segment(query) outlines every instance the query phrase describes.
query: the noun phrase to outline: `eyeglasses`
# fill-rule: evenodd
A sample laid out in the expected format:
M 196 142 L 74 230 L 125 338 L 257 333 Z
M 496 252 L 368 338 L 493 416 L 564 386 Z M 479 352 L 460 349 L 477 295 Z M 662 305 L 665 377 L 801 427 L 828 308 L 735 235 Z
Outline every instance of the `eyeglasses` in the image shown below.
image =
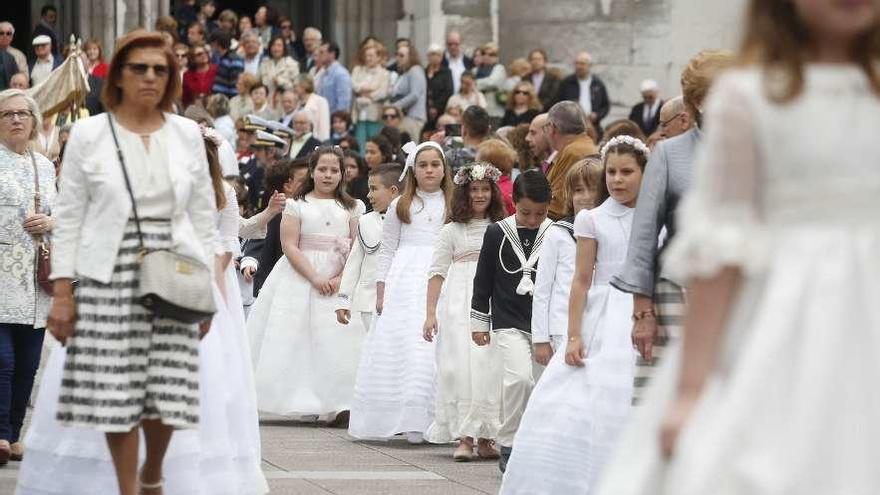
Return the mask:
M 665 127 L 675 120 L 677 118 L 681 116 L 683 112 L 681 112 L 677 114 L 670 118 L 665 121 L 661 121 L 659 124 L 660 127 Z
M 382 116 L 382 120 L 390 120 L 400 118 L 395 114 L 385 114 Z
M 0 31 L 0 36 L 12 36 L 14 33 L 11 31 Z
M 169 66 L 161 64 L 154 65 L 139 63 L 126 63 L 122 65 L 138 76 L 144 76 L 151 69 L 157 78 L 166 78 L 169 74 Z
M 33 113 L 29 110 L 10 110 L 6 111 L 0 112 L 0 116 L 4 121 L 11 122 L 18 119 L 23 121 L 33 117 Z

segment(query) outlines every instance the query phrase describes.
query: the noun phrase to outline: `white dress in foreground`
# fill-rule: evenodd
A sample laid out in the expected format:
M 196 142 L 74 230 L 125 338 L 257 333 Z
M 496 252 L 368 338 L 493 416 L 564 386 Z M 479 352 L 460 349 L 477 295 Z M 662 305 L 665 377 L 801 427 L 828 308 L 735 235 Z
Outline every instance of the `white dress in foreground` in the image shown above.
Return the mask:
M 250 337 L 259 411 L 294 417 L 315 415 L 329 417 L 350 409 L 358 360 L 365 331 L 357 318 L 345 326 L 337 322 L 335 312 L 336 295 L 322 296 L 307 279 L 294 269 L 286 256 L 282 256 L 273 268 L 250 311 L 247 327 Z M 299 248 L 320 276 L 331 278 L 341 274 L 351 241 L 350 220 L 363 213 L 363 205 L 360 201 L 348 211 L 334 199 L 318 199 L 309 194 L 305 200 L 288 200 L 283 214 L 300 219 Z
M 411 224 L 402 224 L 396 213 L 398 198 L 391 202 L 385 217 L 377 278 L 385 281 L 384 311 L 376 319 L 366 338 L 358 369 L 349 425 L 349 434 L 359 439 L 387 439 L 399 433 L 412 432 L 424 433 L 433 421 L 435 393 L 435 345 L 422 339 L 426 304 L 427 281 L 435 241 L 445 220 L 445 199 L 442 191 L 427 193 L 419 191 L 411 206 Z
M 682 229 L 670 245 L 665 266 L 670 277 L 678 283 L 690 276 L 711 276 L 727 265 L 739 267 L 744 275 L 726 323 L 718 360 L 692 413 L 680 435 L 675 456 L 667 463 L 659 457 L 659 424 L 677 389 L 678 359 L 668 361 L 624 438 L 615 461 L 604 474 L 600 494 L 731 495 L 876 494 L 880 481 L 875 452 L 880 437 L 877 352 L 880 347 L 880 318 L 875 307 L 880 299 L 880 223 L 876 217 L 880 201 L 880 103 L 862 72 L 853 66 L 815 65 L 806 67 L 804 92 L 789 104 L 775 104 L 765 96 L 763 79 L 757 69 L 736 71 L 721 77 L 708 101 L 705 144 L 695 167 L 697 176 L 693 192 L 681 209 Z
M 582 494 L 596 493 L 596 481 L 612 452 L 630 414 L 635 357 L 630 338 L 632 306 L 632 296 L 612 287 L 608 282 L 625 262 L 634 210 L 609 198 L 598 208 L 579 212 L 574 223 L 575 237 L 596 239 L 598 248 L 592 284 L 587 296 L 582 323 L 582 338 L 585 350 L 584 367 L 573 367 L 565 363 L 565 346 L 557 349 L 533 391 L 514 441 L 512 454 L 508 463 L 500 493 L 529 495 Z
M 489 219 L 476 219 L 466 223 L 449 223 L 444 226 L 435 245 L 434 257 L 428 276 L 440 275 L 445 278 L 437 310 L 438 332 L 436 339 L 436 359 L 438 388 L 435 406 L 435 419 L 424 437 L 434 443 L 448 443 L 463 437 L 495 439 L 500 428 L 501 370 L 495 345 L 477 346 L 471 339 L 470 317 L 471 297 L 478 258 L 484 235 L 489 223 Z

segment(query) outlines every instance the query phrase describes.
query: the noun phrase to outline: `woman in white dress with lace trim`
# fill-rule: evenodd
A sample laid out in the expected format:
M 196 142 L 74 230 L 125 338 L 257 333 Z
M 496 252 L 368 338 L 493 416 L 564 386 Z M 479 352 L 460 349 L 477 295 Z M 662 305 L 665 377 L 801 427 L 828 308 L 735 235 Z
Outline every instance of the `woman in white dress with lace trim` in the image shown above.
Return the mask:
M 360 439 L 388 439 L 399 433 L 406 433 L 410 443 L 420 443 L 434 416 L 435 384 L 435 346 L 422 338 L 426 301 L 427 279 L 434 244 L 446 218 L 448 199 L 452 191 L 452 176 L 440 146 L 430 141 L 417 146 L 409 142 L 403 149 L 409 154 L 404 170 L 405 185 L 403 194 L 391 203 L 386 213 L 377 270 L 376 320 L 366 339 L 358 370 L 348 434 Z
M 246 324 L 250 337 L 259 411 L 306 419 L 335 420 L 339 414 L 350 409 L 358 360 L 364 333 L 360 325 L 353 327 L 340 324 L 335 317 L 336 295 L 345 261 L 357 229 L 357 219 L 364 211 L 364 205 L 344 193 L 342 155 L 338 148 L 321 147 L 310 155 L 308 179 L 292 200 L 288 200 L 281 224 L 281 242 L 284 255 L 273 268 L 251 310 Z
M 678 356 L 667 362 L 602 483 L 602 494 L 734 495 L 877 494 L 880 478 L 874 454 L 880 436 L 877 353 L 880 324 L 874 305 L 880 296 L 880 224 L 876 219 L 880 198 L 880 138 L 880 77 L 876 63 L 880 55 L 874 42 L 880 35 L 880 3 L 867 2 L 752 0 L 746 22 L 744 56 L 751 65 L 721 77 L 707 101 L 705 143 L 697 162 L 695 187 L 681 208 L 682 229 L 668 250 L 665 269 L 674 282 L 691 282 L 683 343 Z M 809 139 L 798 132 L 808 122 Z M 778 62 L 776 74 L 767 69 Z
M 648 147 L 638 139 L 628 136 L 619 136 L 610 140 L 602 149 L 605 177 L 610 198 L 594 209 L 580 211 L 575 218 L 576 264 L 569 295 L 567 345 L 554 354 L 532 394 L 515 438 L 513 452 L 507 465 L 500 493 L 507 495 L 595 494 L 597 479 L 629 417 L 636 355 L 630 340 L 632 297 L 610 286 L 611 277 L 620 270 L 626 259 L 634 212 L 643 172 L 648 160 Z
M 506 215 L 502 194 L 495 182 L 502 173 L 488 162 L 477 163 L 460 168 L 454 177 L 455 187 L 447 223 L 441 230 L 434 248 L 434 254 L 429 273 L 424 339 L 430 342 L 437 338 L 436 362 L 439 387 L 436 400 L 434 421 L 425 436 L 431 443 L 448 443 L 457 439 L 461 442 L 452 457 L 457 461 L 469 461 L 474 457 L 475 438 L 478 443 L 478 455 L 483 458 L 497 458 L 497 453 L 491 445 L 500 427 L 501 371 L 493 354 L 494 347 L 475 345 L 471 339 L 470 308 L 477 262 L 486 229 L 490 223 L 503 219 Z

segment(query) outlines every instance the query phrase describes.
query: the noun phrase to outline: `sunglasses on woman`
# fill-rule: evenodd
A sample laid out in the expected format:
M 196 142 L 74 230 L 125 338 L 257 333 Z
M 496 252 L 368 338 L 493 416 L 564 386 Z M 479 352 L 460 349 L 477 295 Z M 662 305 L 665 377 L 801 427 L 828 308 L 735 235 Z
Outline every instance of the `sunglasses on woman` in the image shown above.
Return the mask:
M 169 73 L 169 66 L 162 64 L 157 64 L 155 65 L 139 63 L 126 63 L 122 65 L 132 71 L 135 75 L 142 76 L 146 75 L 149 70 L 152 70 L 156 77 L 161 78 L 167 77 Z

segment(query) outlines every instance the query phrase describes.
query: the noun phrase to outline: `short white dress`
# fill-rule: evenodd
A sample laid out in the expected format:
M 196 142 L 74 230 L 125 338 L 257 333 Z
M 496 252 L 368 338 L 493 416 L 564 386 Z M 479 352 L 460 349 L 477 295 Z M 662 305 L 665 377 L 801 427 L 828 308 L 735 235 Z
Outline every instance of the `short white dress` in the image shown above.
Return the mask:
M 410 208 L 411 224 L 401 223 L 396 213 L 398 198 L 391 202 L 386 214 L 376 279 L 385 281 L 384 311 L 376 319 L 365 341 L 358 369 L 348 433 L 358 439 L 387 439 L 399 433 L 412 432 L 425 433 L 434 418 L 435 382 L 435 344 L 423 340 L 423 328 L 426 306 L 427 281 L 435 242 L 445 220 L 446 202 L 442 191 L 427 193 L 419 191 Z
M 514 440 L 513 451 L 503 478 L 501 493 L 507 495 L 595 494 L 598 476 L 612 453 L 630 415 L 635 358 L 630 336 L 632 307 L 632 297 L 611 286 L 609 282 L 625 262 L 634 210 L 610 198 L 597 208 L 579 212 L 574 223 L 574 237 L 596 239 L 598 247 L 592 284 L 587 296 L 582 323 L 582 338 L 585 350 L 584 367 L 573 367 L 565 363 L 565 347 L 557 349 L 533 392 Z
M 880 297 L 880 168 L 876 167 L 880 151 L 880 99 L 862 70 L 852 65 L 813 64 L 805 66 L 803 91 L 792 102 L 776 103 L 767 95 L 764 74 L 757 67 L 728 72 L 716 83 L 707 103 L 705 141 L 694 168 L 697 172 L 691 195 L 680 208 L 681 229 L 668 248 L 664 275 L 680 284 L 692 276 L 710 277 L 727 266 L 738 267 L 743 275 L 725 323 L 717 361 L 678 440 L 674 457 L 667 461 L 660 457 L 659 425 L 677 392 L 679 353 L 663 365 L 655 388 L 647 395 L 601 483 L 602 495 L 726 495 L 877 494 L 880 478 L 875 454 L 880 436 L 877 351 L 880 346 L 880 319 L 876 307 Z M 808 123 L 809 136 L 796 131 Z
M 448 223 L 443 228 L 436 243 L 429 278 L 438 275 L 445 278 L 437 310 L 438 331 L 436 350 L 437 379 L 438 385 L 434 421 L 424 437 L 433 443 L 448 443 L 462 437 L 495 439 L 500 425 L 501 370 L 494 346 L 477 346 L 471 339 L 470 311 L 474 277 L 484 234 L 490 222 L 486 219 L 476 219 L 466 223 Z
M 250 339 L 259 411 L 293 417 L 318 416 L 324 419 L 350 409 L 358 361 L 365 331 L 361 325 L 343 325 L 337 322 L 335 312 L 336 295 L 322 296 L 305 277 L 295 270 L 286 256 L 282 256 L 273 268 L 249 314 L 247 328 Z M 341 274 L 351 243 L 350 221 L 363 213 L 364 207 L 360 200 L 352 209 L 346 209 L 335 199 L 319 199 L 310 194 L 305 199 L 289 200 L 282 214 L 300 219 L 299 248 L 320 276 L 331 278 Z

